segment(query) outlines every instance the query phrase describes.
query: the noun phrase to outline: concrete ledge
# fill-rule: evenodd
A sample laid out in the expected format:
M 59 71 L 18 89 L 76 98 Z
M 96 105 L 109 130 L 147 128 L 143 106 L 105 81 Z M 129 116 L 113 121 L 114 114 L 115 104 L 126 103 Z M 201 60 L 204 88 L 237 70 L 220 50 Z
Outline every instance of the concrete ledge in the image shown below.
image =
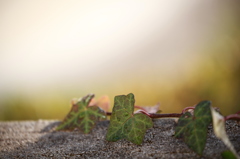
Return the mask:
M 68 132 L 57 132 L 53 130 L 59 123 L 59 121 L 42 120 L 36 121 L 4 122 L 0 122 L 0 158 L 77 158 L 144 158 L 178 158 L 176 159 L 185 158 L 221 158 L 221 152 L 227 149 L 222 141 L 218 140 L 213 133 L 211 126 L 209 128 L 207 143 L 202 157 L 197 155 L 186 146 L 183 141 L 174 137 L 174 130 L 175 124 L 174 119 L 154 119 L 154 128 L 149 129 L 146 134 L 142 145 L 138 146 L 131 143 L 125 140 L 121 140 L 117 142 L 109 142 L 105 140 L 105 137 L 109 123 L 109 121 L 105 121 L 99 122 L 90 134 L 84 134 L 78 131 Z M 226 128 L 230 139 L 239 155 L 240 153 L 240 125 L 233 121 L 228 121 L 226 124 Z

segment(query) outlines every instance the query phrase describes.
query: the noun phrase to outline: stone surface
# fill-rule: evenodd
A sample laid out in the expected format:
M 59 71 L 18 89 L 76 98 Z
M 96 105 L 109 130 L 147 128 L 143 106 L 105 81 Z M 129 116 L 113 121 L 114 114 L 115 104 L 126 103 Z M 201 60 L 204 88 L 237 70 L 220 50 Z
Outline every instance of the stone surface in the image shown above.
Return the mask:
M 32 121 L 10 122 L 0 122 L 0 158 L 74 158 L 129 158 L 207 158 L 221 158 L 221 152 L 227 149 L 223 142 L 216 138 L 212 130 L 211 125 L 209 128 L 208 137 L 205 149 L 202 156 L 199 156 L 187 147 L 181 139 L 177 139 L 173 136 L 174 132 L 175 123 L 174 119 L 154 119 L 154 127 L 148 130 L 145 136 L 143 144 L 139 146 L 133 144 L 125 140 L 121 140 L 116 142 L 109 142 L 105 140 L 105 137 L 109 123 L 109 121 L 105 121 L 99 122 L 90 134 L 84 134 L 76 130 L 71 132 L 62 131 L 58 132 L 54 131 L 54 129 L 59 123 L 59 121 L 52 121 L 46 120 Z M 230 139 L 239 155 L 240 153 L 240 125 L 233 121 L 227 121 L 226 128 Z

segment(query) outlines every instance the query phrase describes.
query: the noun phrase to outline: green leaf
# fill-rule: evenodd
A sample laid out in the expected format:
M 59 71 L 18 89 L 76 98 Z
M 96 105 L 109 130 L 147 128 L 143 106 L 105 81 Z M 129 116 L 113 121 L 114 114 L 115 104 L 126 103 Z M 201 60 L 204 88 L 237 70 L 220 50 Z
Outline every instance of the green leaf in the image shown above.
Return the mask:
M 211 109 L 211 102 L 209 101 L 203 101 L 199 103 L 198 103 L 194 110 L 194 115 L 192 115 L 188 112 L 184 113 L 179 119 L 178 123 L 175 129 L 175 136 L 178 138 L 184 138 L 184 141 L 188 146 L 190 148 L 200 155 L 201 155 L 204 149 L 206 143 L 207 133 L 207 129 L 208 125 L 212 122 Z
M 68 114 L 63 121 L 57 128 L 56 130 L 74 130 L 72 129 L 77 128 L 79 129 L 85 133 L 89 133 L 94 126 L 97 121 L 101 118 L 105 118 L 105 113 L 99 107 L 95 106 L 89 106 L 90 101 L 91 101 L 94 96 L 93 94 L 90 94 L 82 98 L 75 104 L 74 103 L 71 110 Z
M 107 134 L 106 139 L 106 140 L 111 141 L 116 141 L 120 139 L 126 139 L 131 142 L 135 144 L 140 145 L 142 142 L 147 129 L 151 128 L 153 126 L 152 119 L 146 115 L 140 113 L 134 114 L 133 115 L 134 107 L 134 102 L 135 104 L 134 95 L 131 93 L 127 95 L 128 96 L 124 95 L 116 96 L 114 100 L 114 105 L 112 114 L 110 119 L 110 123 Z
M 184 134 L 188 127 L 191 123 L 192 118 L 191 120 L 191 118 L 192 116 L 190 112 L 187 112 L 185 113 L 179 118 L 177 127 L 175 129 L 175 137 L 180 138 L 181 136 L 182 138 Z
M 230 151 L 225 151 L 221 153 L 221 155 L 223 159 L 237 159 L 237 157 Z

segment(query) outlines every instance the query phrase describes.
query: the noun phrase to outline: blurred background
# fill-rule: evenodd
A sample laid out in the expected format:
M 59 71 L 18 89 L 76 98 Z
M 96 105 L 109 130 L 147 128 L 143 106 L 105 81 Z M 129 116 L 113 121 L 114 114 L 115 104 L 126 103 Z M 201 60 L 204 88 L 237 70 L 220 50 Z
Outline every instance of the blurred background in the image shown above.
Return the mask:
M 84 96 L 89 93 L 94 93 L 97 99 L 103 95 L 108 95 L 112 106 L 114 96 L 131 93 L 135 93 L 136 105 L 145 106 L 150 106 L 160 102 L 162 113 L 178 113 L 185 107 L 194 105 L 203 100 L 211 100 L 213 105 L 219 108 L 224 115 L 240 111 L 240 4 L 239 0 L 212 0 L 158 1 L 130 0 L 114 1 L 108 0 L 96 1 L 86 0 L 52 1 L 44 0 L 40 1 L 34 0 L 0 0 L 0 120 L 63 119 L 71 107 L 70 102 L 72 98 Z

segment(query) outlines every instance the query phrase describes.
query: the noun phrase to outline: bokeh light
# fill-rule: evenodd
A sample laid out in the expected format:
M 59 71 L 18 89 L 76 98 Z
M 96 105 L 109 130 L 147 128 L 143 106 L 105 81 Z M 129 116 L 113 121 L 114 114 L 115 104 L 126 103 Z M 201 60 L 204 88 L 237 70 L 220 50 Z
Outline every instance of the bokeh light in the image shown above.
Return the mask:
M 0 120 L 62 119 L 70 109 L 70 102 L 72 98 L 84 96 L 89 93 L 94 93 L 97 98 L 103 95 L 109 95 L 112 104 L 115 95 L 134 93 L 137 105 L 148 106 L 161 102 L 160 109 L 165 113 L 176 113 L 181 111 L 184 107 L 193 105 L 204 99 L 212 100 L 214 107 L 219 107 L 224 115 L 240 111 L 240 101 L 239 97 L 240 91 L 240 15 L 240 4 L 237 0 L 223 1 L 212 0 L 208 1 L 199 0 L 195 1 L 188 0 L 184 1 L 150 1 L 134 0 L 112 1 L 108 0 L 98 1 L 51 1 L 21 0 L 19 1 L 0 1 L 0 102 Z

